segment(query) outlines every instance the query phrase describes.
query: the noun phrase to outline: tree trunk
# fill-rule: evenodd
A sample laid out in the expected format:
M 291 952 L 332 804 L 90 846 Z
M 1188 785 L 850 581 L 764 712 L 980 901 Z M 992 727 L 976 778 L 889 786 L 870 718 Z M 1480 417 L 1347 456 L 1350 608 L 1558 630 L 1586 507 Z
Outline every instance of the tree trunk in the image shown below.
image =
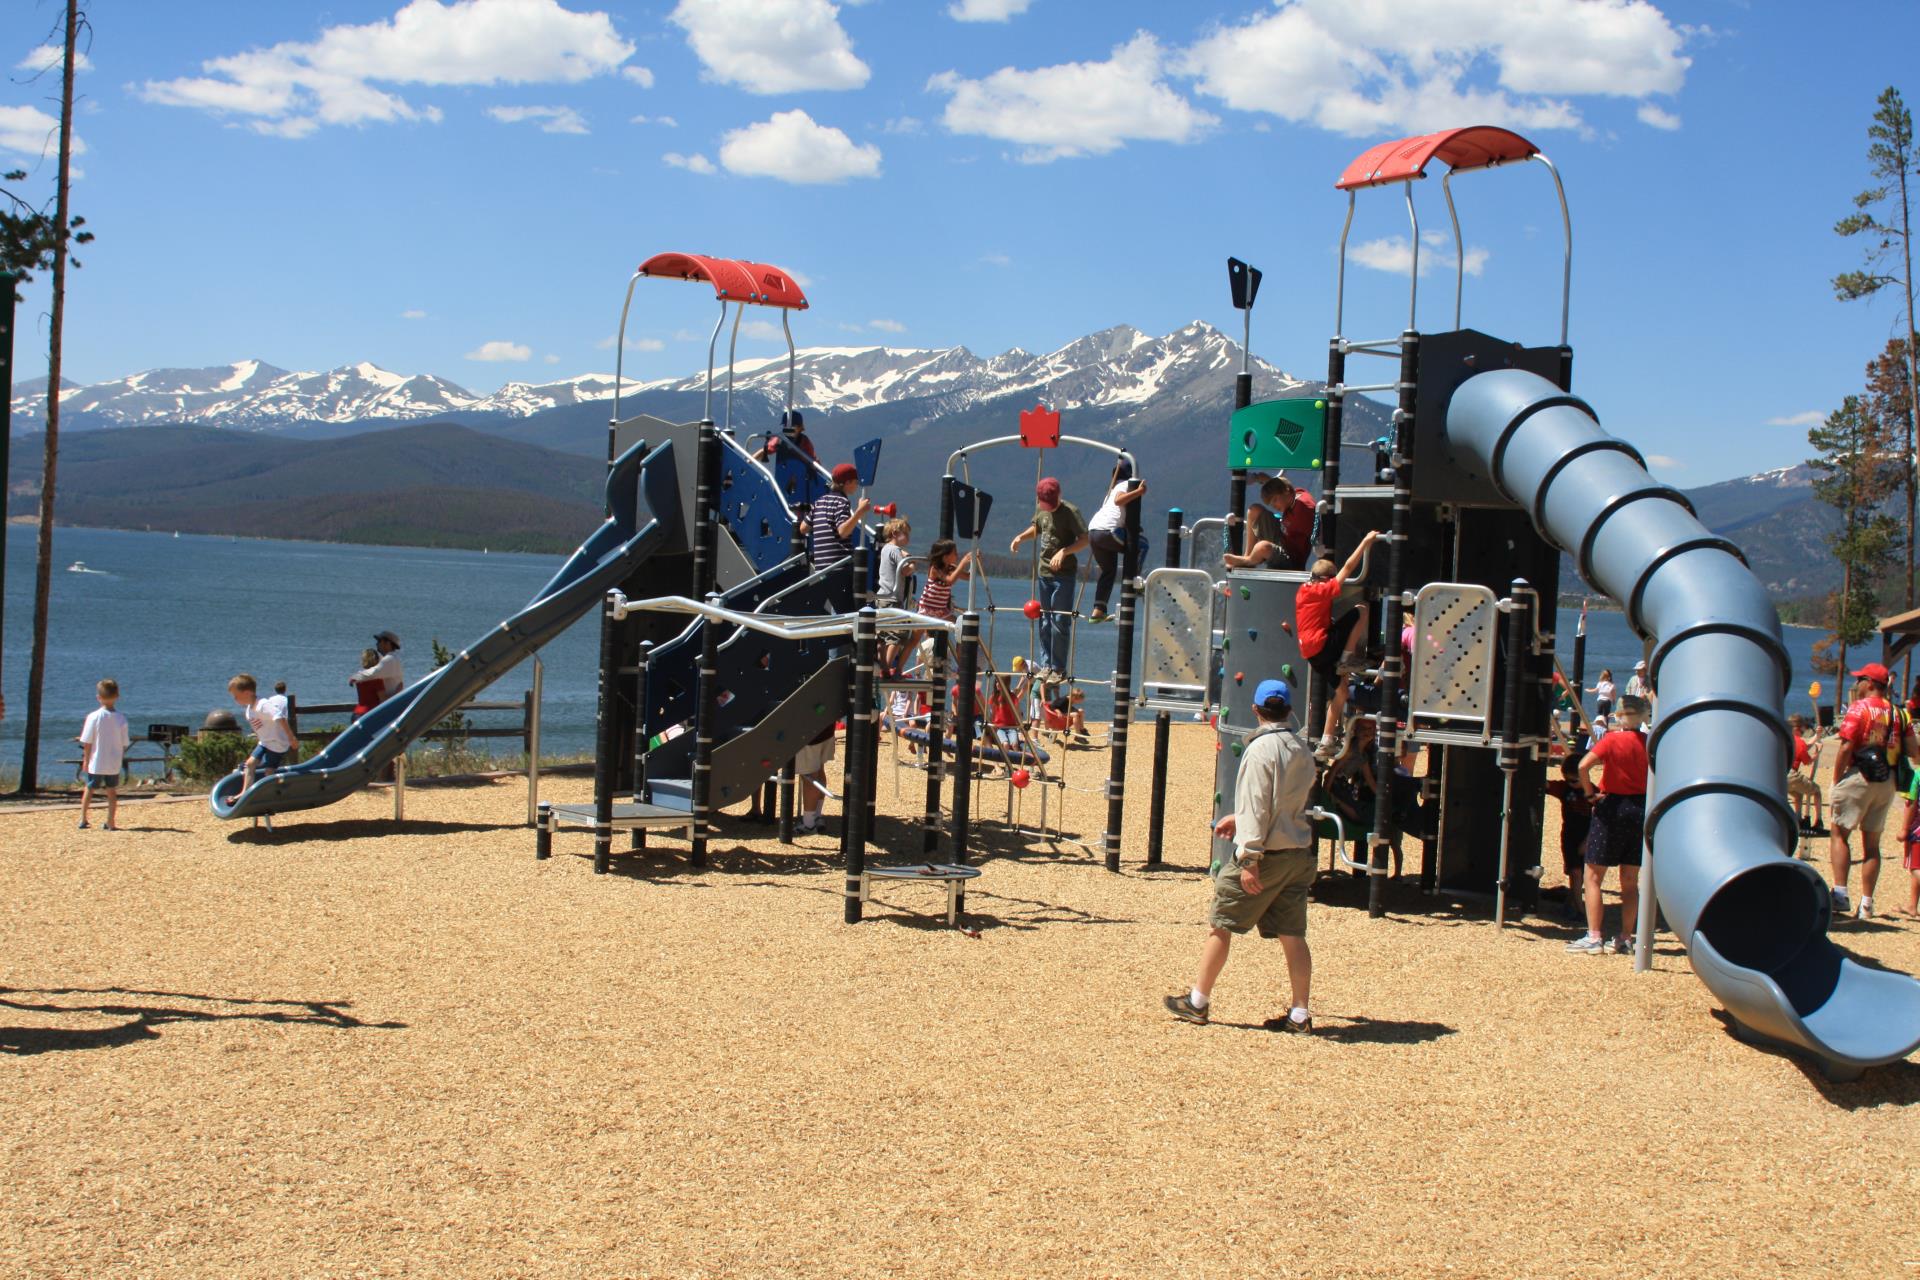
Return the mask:
M 68 264 L 73 107 L 79 0 L 66 0 L 64 50 L 52 279 L 48 386 L 43 474 L 39 503 L 38 536 L 33 627 L 20 786 L 22 793 L 38 790 L 39 753 L 53 549 L 54 512 L 60 402 L 66 269 Z
M 1920 353 L 1916 353 L 1916 342 L 1910 204 L 1907 177 L 1910 157 L 1903 151 L 1899 156 L 1900 215 L 1903 255 L 1903 271 L 1908 327 L 1906 352 L 1908 380 L 1907 386 L 1908 412 L 1906 421 L 1903 460 L 1907 503 L 1906 520 L 1906 566 L 1905 605 L 1910 612 L 1915 606 L 1916 471 L 1920 464 L 1915 455 L 1916 436 L 1920 434 Z M 1904 661 L 1902 681 L 1911 690 L 1912 656 L 1910 651 Z

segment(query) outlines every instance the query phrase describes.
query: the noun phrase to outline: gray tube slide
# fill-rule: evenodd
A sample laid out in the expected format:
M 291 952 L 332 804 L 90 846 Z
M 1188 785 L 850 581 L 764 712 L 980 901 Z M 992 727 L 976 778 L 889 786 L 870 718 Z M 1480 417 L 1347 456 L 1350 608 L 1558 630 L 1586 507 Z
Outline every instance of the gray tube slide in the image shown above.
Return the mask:
M 1817 871 L 1791 856 L 1799 827 L 1784 790 L 1791 756 L 1782 703 L 1792 675 L 1775 610 L 1735 545 L 1702 527 L 1681 494 L 1652 480 L 1633 447 L 1604 433 L 1586 404 L 1532 373 L 1503 369 L 1471 377 L 1453 396 L 1446 421 L 1450 440 L 1576 562 L 1583 577 L 1623 605 L 1633 628 L 1656 641 L 1652 668 L 1660 713 L 1649 743 L 1654 775 L 1646 816 L 1659 905 L 1686 946 L 1696 973 L 1735 1018 L 1742 1034 L 1810 1050 L 1837 1078 L 1903 1058 L 1920 1046 L 1920 981 L 1855 962 L 1827 937 L 1831 898 Z

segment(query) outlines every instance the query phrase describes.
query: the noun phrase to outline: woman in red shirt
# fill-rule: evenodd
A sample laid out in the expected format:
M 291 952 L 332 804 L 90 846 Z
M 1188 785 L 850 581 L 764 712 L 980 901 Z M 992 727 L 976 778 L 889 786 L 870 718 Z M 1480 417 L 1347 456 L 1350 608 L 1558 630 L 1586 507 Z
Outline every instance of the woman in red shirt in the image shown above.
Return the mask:
M 1607 867 L 1619 867 L 1623 925 L 1614 940 L 1613 950 L 1625 954 L 1630 948 L 1629 931 L 1637 916 L 1639 871 L 1642 862 L 1648 765 L 1646 742 L 1638 730 L 1649 709 L 1645 700 L 1636 696 L 1623 697 L 1615 714 L 1615 729 L 1602 737 L 1579 763 L 1579 789 L 1590 799 L 1597 795 L 1584 860 L 1584 890 L 1588 929 L 1585 936 L 1568 944 L 1567 951 L 1578 954 L 1605 953 L 1603 891 Z M 1602 771 L 1597 789 L 1590 773 L 1596 766 Z

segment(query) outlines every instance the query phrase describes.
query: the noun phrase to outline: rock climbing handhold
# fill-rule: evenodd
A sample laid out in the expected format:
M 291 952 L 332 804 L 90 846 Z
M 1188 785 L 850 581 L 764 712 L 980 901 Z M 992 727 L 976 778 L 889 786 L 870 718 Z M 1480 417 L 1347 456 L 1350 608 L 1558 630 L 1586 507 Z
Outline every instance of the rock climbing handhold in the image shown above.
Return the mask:
M 1240 590 L 1242 599 L 1250 599 L 1251 597 L 1250 587 L 1242 586 Z

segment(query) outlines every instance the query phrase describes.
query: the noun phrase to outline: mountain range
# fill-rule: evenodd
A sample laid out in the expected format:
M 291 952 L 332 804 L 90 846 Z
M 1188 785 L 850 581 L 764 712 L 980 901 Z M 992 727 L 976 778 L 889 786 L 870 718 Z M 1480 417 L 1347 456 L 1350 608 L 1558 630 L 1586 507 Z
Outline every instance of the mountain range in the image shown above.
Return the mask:
M 431 374 L 401 375 L 364 362 L 325 372 L 291 372 L 255 359 L 207 369 L 162 369 L 62 391 L 63 463 L 60 516 L 68 522 L 242 533 L 270 533 L 246 514 L 250 493 L 284 493 L 304 504 L 299 536 L 566 550 L 593 519 L 592 460 L 605 459 L 614 377 L 592 373 L 539 384 L 510 382 L 485 397 Z M 1062 411 L 1064 432 L 1119 445 L 1141 458 L 1150 489 L 1142 520 L 1156 546 L 1169 505 L 1196 517 L 1225 507 L 1224 430 L 1243 353 L 1237 341 L 1199 320 L 1158 337 L 1121 324 L 1040 355 L 1015 348 L 986 358 L 955 348 L 813 347 L 796 353 L 792 390 L 825 461 L 845 457 L 863 440 L 884 441 L 876 500 L 895 500 L 929 525 L 939 477 L 957 449 L 1015 433 L 1017 412 L 1042 398 Z M 1813 498 L 1807 468 L 1795 466 L 1690 491 L 1703 521 L 1741 543 L 1771 590 L 1783 599 L 1831 590 L 1832 561 L 1821 542 L 1833 526 L 1832 513 Z M 784 354 L 739 361 L 733 381 L 731 422 L 742 437 L 774 429 L 787 396 L 789 364 Z M 969 451 L 956 471 L 1021 510 L 1037 476 L 1035 455 L 1016 447 Z M 698 417 L 706 396 L 704 372 L 624 384 L 621 414 L 642 410 L 677 421 Z M 1089 514 L 1104 491 L 1110 459 L 1096 451 L 1062 448 L 1042 463 Z M 1254 398 L 1315 393 L 1323 386 L 1253 357 Z M 1390 410 L 1376 401 L 1350 400 L 1345 438 L 1363 443 L 1387 432 Z M 15 450 L 7 510 L 16 517 L 30 506 L 36 482 L 28 447 Z M 31 430 L 45 414 L 46 383 L 20 383 L 13 404 L 15 432 Z M 478 517 L 490 503 L 513 514 L 510 530 Z M 714 389 L 714 417 L 728 416 L 724 373 Z M 254 481 L 231 494 L 221 487 L 228 472 Z

